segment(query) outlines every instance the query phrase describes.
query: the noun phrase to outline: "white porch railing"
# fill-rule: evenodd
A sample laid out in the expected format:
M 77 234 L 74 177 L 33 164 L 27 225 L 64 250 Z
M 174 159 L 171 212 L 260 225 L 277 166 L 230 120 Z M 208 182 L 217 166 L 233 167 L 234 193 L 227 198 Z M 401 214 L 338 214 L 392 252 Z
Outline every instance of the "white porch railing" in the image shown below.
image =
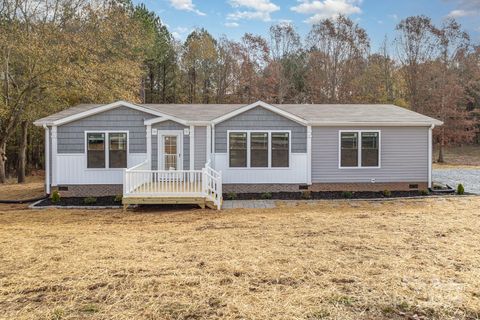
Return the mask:
M 222 181 L 221 172 L 218 172 L 211 168 L 209 163 L 201 170 L 151 170 L 149 161 L 145 161 L 137 166 L 124 170 L 124 183 L 123 187 L 124 191 L 124 197 L 132 196 L 147 197 L 203 197 L 213 202 L 217 209 L 221 209 L 222 195 Z

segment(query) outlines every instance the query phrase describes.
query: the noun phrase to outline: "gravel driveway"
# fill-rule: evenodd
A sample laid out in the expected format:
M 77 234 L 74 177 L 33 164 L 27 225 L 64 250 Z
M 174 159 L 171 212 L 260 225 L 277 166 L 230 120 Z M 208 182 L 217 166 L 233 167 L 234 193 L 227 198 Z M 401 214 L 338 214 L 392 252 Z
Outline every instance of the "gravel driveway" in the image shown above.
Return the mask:
M 455 188 L 460 182 L 465 186 L 465 191 L 473 193 L 480 194 L 480 169 L 460 168 L 459 169 L 453 168 L 447 168 L 443 169 L 441 168 L 439 169 L 433 169 L 432 174 L 433 182 L 445 183 Z

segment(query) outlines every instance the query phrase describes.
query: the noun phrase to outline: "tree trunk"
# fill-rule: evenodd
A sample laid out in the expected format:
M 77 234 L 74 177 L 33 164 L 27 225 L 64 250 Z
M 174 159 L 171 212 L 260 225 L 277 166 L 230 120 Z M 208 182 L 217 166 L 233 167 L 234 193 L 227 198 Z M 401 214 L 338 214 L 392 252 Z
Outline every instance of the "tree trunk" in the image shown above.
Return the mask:
M 6 173 L 5 169 L 6 159 L 6 142 L 0 142 L 0 183 L 6 183 Z
M 437 162 L 440 163 L 444 163 L 444 155 L 445 137 L 445 130 L 446 129 L 442 128 L 441 131 L 439 139 L 440 139 L 439 144 L 439 154 Z
M 439 152 L 437 162 L 440 163 L 444 163 L 444 158 L 443 145 L 441 142 L 439 145 Z
M 28 122 L 26 121 L 22 121 L 21 126 L 21 134 L 20 141 L 18 158 L 17 177 L 17 182 L 20 183 L 25 183 L 26 177 L 26 173 L 25 175 L 26 169 L 26 163 L 27 147 L 28 143 L 27 139 L 28 133 Z

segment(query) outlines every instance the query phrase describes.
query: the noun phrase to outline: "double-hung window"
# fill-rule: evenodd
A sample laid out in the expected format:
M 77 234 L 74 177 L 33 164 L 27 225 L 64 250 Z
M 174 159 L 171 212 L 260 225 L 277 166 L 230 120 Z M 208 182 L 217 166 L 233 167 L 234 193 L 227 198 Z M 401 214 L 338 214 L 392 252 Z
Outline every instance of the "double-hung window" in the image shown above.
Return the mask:
M 290 132 L 276 131 L 239 131 L 237 132 L 229 132 L 228 137 L 229 167 L 234 168 L 288 168 L 290 155 Z
M 347 168 L 380 167 L 380 131 L 359 130 L 361 131 L 340 131 L 340 168 Z
M 103 169 L 110 168 L 114 169 L 119 168 L 127 168 L 128 137 L 126 132 L 89 132 L 86 134 L 87 164 L 87 168 Z

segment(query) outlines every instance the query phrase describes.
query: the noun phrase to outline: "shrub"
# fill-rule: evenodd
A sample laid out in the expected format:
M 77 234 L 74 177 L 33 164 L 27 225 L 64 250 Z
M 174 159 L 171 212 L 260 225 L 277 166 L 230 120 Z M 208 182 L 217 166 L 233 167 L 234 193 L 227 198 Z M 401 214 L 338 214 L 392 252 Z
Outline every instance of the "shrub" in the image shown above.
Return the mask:
M 383 196 L 386 197 L 390 197 L 392 193 L 391 192 L 390 190 L 386 190 L 382 191 Z
M 272 194 L 268 192 L 264 193 L 261 195 L 262 200 L 263 199 L 270 199 L 272 198 Z
M 233 192 L 228 192 L 226 196 L 227 200 L 233 200 L 237 199 L 237 194 Z
M 458 184 L 457 189 L 457 194 L 462 195 L 463 195 L 465 191 L 464 188 L 463 184 Z
M 95 197 L 85 197 L 83 203 L 84 201 L 84 204 L 88 205 L 95 204 L 97 202 L 97 198 Z
M 58 190 L 54 190 L 56 191 L 53 191 L 51 198 L 51 202 L 54 203 L 58 203 L 60 201 L 61 197 L 60 192 L 59 194 Z
M 342 197 L 344 198 L 348 198 L 346 199 L 351 198 L 353 197 L 353 193 L 349 191 L 344 191 L 343 193 L 342 191 Z
M 115 202 L 119 203 L 122 202 L 123 196 L 124 195 L 119 194 L 115 196 L 114 201 Z
M 425 189 L 423 190 L 422 191 L 421 189 L 420 194 L 424 196 L 429 195 L 429 191 Z
M 311 191 L 303 191 L 301 194 L 301 198 L 304 199 L 311 199 L 312 197 Z

